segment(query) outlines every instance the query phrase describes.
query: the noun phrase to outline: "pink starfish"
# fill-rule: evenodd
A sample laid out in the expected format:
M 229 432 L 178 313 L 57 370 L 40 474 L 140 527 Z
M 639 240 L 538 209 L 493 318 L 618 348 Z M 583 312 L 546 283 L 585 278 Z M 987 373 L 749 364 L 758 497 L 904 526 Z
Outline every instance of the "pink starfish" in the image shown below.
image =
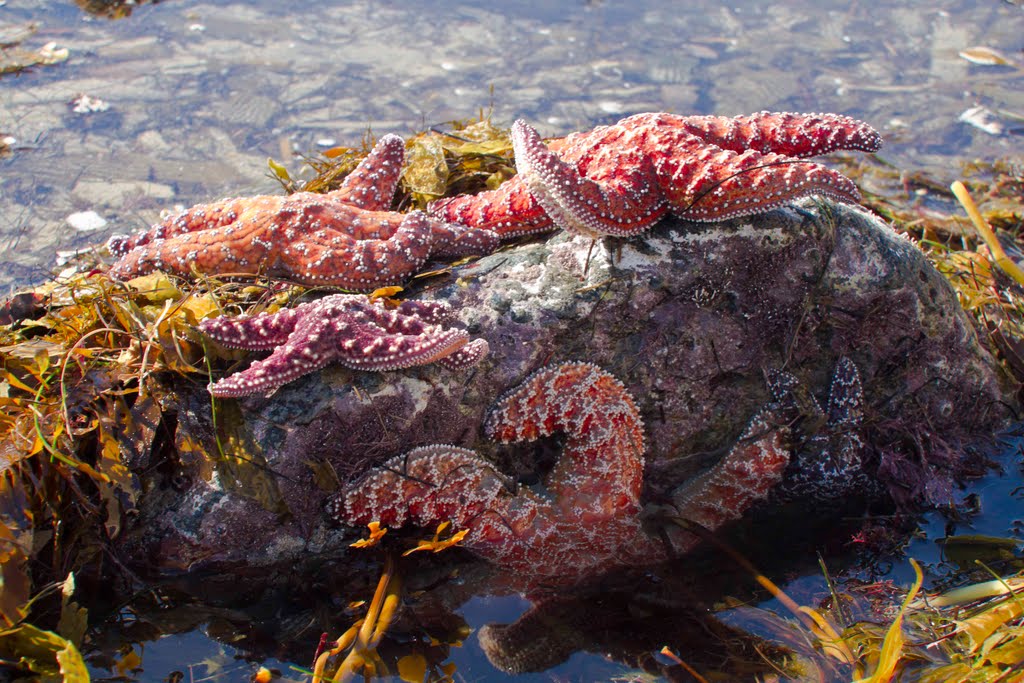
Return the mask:
M 430 258 L 490 253 L 498 244 L 497 237 L 489 231 L 450 224 L 416 211 L 404 214 L 388 210 L 398 182 L 404 158 L 404 141 L 396 135 L 385 135 L 336 191 L 325 194 L 301 192 L 286 196 L 262 196 L 227 199 L 205 205 L 197 205 L 136 236 L 113 236 L 107 243 L 112 254 L 122 257 L 109 269 L 113 278 L 126 279 L 158 269 L 187 277 L 194 272 L 205 274 L 268 274 L 284 276 L 306 285 L 328 285 L 366 292 L 382 286 L 399 284 L 413 275 Z
M 672 549 L 646 533 L 641 520 L 641 495 L 644 459 L 643 425 L 631 396 L 616 378 L 591 364 L 570 362 L 539 370 L 496 404 L 486 421 L 485 432 L 494 440 L 505 443 L 530 441 L 561 431 L 568 435 L 563 453 L 544 481 L 544 493 L 519 488 L 472 451 L 449 445 L 425 446 L 390 460 L 350 486 L 332 503 L 331 515 L 348 524 L 366 524 L 375 520 L 394 527 L 409 523 L 431 527 L 445 520 L 469 531 L 463 544 L 478 554 L 525 579 L 528 585 L 574 582 L 614 566 L 650 564 L 667 558 L 670 552 L 685 552 L 697 544 L 697 537 L 681 531 L 671 533 Z M 784 434 L 763 415 L 754 421 L 729 455 L 676 497 L 679 515 L 711 528 L 736 518 L 780 480 L 789 456 L 784 444 Z
M 853 203 L 859 200 L 858 188 L 846 177 L 821 165 L 797 159 L 841 149 L 877 151 L 882 139 L 868 124 L 837 114 L 760 113 L 732 118 L 707 116 L 686 117 L 663 113 L 638 114 L 610 125 L 544 143 L 534 129 L 522 121 L 516 121 L 511 130 L 518 175 L 494 191 L 436 201 L 429 210 L 437 218 L 496 231 L 504 238 L 561 228 L 576 234 L 630 236 L 643 232 L 669 212 L 690 220 L 714 221 L 766 211 L 803 196 L 819 195 Z
M 270 394 L 282 385 L 335 362 L 353 369 L 377 371 L 400 369 L 436 362 L 452 370 L 472 366 L 488 353 L 486 340 L 470 340 L 467 331 L 442 326 L 452 318 L 451 308 L 443 302 L 404 301 L 397 308 L 389 309 L 382 300 L 359 295 L 337 294 L 273 313 L 247 317 L 222 317 L 201 321 L 199 328 L 204 334 L 227 347 L 254 350 L 274 349 L 272 354 L 241 371 L 210 385 L 210 392 L 217 397 L 243 396 L 260 393 Z

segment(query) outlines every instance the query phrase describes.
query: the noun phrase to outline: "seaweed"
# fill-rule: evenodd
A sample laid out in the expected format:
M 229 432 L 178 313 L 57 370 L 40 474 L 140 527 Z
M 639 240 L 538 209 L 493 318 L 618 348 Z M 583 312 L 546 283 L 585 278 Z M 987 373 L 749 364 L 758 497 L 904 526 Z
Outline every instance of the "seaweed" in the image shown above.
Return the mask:
M 407 140 L 406 163 L 392 206 L 393 210 L 424 209 L 431 200 L 493 189 L 515 174 L 509 130 L 495 127 L 482 111 L 479 118 L 449 122 L 447 131 L 437 127 L 417 133 Z M 289 194 L 298 191 L 324 193 L 337 188 L 345 177 L 373 146 L 374 136 L 368 131 L 364 136 L 361 147 L 335 147 L 324 151 L 321 156 L 301 156 L 304 165 L 316 173 L 313 178 L 303 183 L 293 178 L 284 165 L 272 159 L 267 160 L 273 176 Z
M 865 188 L 865 205 L 889 221 L 896 231 L 914 240 L 955 289 L 963 307 L 972 317 L 980 335 L 1002 362 L 1007 374 L 1019 383 L 1024 383 L 1024 302 L 1024 281 L 1008 272 L 1024 261 L 1020 240 L 1024 237 L 1024 168 L 1018 160 L 973 161 L 962 165 L 961 179 L 952 184 L 923 172 L 911 173 L 903 172 L 877 156 L 864 161 L 848 160 L 847 173 Z M 976 218 L 966 217 L 962 197 L 974 197 L 977 202 Z

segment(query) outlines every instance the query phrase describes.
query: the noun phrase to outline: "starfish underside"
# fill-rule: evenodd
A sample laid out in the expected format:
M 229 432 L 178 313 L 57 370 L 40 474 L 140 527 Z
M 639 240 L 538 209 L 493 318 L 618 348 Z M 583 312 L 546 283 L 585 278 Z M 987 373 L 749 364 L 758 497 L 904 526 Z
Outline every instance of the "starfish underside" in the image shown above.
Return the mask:
M 306 285 L 328 285 L 366 292 L 382 286 L 399 284 L 413 275 L 430 258 L 490 253 L 498 244 L 497 236 L 489 231 L 450 224 L 416 211 L 406 214 L 389 210 L 402 168 L 405 147 L 401 137 L 386 134 L 336 191 L 325 194 L 301 192 L 286 196 L 261 196 L 227 199 L 189 209 L 138 235 L 112 237 L 107 244 L 110 252 L 120 258 L 109 270 L 112 276 L 123 280 L 158 269 L 187 277 L 195 273 L 211 275 L 267 274 L 285 277 Z
M 558 228 L 590 236 L 610 235 L 629 236 L 641 233 L 669 212 L 690 220 L 713 221 L 763 212 L 800 197 L 819 195 L 853 203 L 860 199 L 855 184 L 840 173 L 801 158 L 841 149 L 875 151 L 882 145 L 878 133 L 867 124 L 838 114 L 759 113 L 740 117 L 685 117 L 662 113 L 638 114 L 611 125 L 544 143 L 534 129 L 520 120 L 511 128 L 518 175 L 494 191 L 437 201 L 429 209 L 434 217 L 499 232 L 503 239 Z
M 458 369 L 475 364 L 487 354 L 487 342 L 481 339 L 471 340 L 464 330 L 443 326 L 451 319 L 451 308 L 443 302 L 403 301 L 397 308 L 389 309 L 382 300 L 359 295 L 338 294 L 273 313 L 246 317 L 222 317 L 201 321 L 200 331 L 226 347 L 253 350 L 274 350 L 269 357 L 255 362 L 246 369 L 210 385 L 211 394 L 221 397 L 271 393 L 284 384 L 333 363 L 360 370 L 383 371 L 435 363 L 451 369 Z

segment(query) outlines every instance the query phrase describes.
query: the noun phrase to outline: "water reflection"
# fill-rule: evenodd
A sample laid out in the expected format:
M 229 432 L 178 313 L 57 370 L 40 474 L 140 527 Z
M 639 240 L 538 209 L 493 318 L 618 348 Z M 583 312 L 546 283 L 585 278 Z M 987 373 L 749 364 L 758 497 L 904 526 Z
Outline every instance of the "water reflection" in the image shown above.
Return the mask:
M 684 667 L 656 653 L 664 646 L 698 672 L 722 672 L 730 680 L 748 680 L 777 668 L 794 652 L 792 616 L 775 620 L 770 613 L 739 609 L 770 598 L 747 567 L 716 547 L 706 546 L 683 559 L 650 569 L 611 572 L 574 588 L 535 589 L 527 602 L 515 595 L 517 579 L 457 549 L 434 556 L 419 554 L 402 559 L 396 568 L 404 584 L 403 607 L 378 651 L 391 672 L 404 657 L 417 655 L 437 670 L 451 662 L 465 679 L 489 678 L 495 669 L 520 675 L 517 680 L 549 680 L 527 674 L 547 671 L 592 680 L 641 672 L 671 680 L 689 680 Z M 142 644 L 158 663 L 176 639 L 165 640 L 170 634 L 187 634 L 201 628 L 213 641 L 229 646 L 252 662 L 290 662 L 301 667 L 312 660 L 321 632 L 336 635 L 350 627 L 373 591 L 383 553 L 360 550 L 337 562 L 312 561 L 291 567 L 285 572 L 248 568 L 202 576 L 193 574 L 156 581 L 95 630 L 97 649 L 89 659 L 96 669 L 113 666 L 111 654 L 129 643 Z M 817 517 L 816 529 L 796 528 L 793 517 L 777 516 L 732 528 L 721 539 L 770 576 L 820 576 L 816 555 L 805 552 L 809 543 L 820 549 L 831 567 L 851 564 L 849 537 L 858 520 L 843 524 Z M 800 600 L 828 591 L 820 578 L 793 594 Z M 179 655 L 179 666 L 201 660 L 204 646 Z M 871 606 L 866 602 L 848 610 L 847 617 L 862 616 Z M 724 622 L 716 613 L 731 604 Z M 834 681 L 850 677 L 840 667 Z

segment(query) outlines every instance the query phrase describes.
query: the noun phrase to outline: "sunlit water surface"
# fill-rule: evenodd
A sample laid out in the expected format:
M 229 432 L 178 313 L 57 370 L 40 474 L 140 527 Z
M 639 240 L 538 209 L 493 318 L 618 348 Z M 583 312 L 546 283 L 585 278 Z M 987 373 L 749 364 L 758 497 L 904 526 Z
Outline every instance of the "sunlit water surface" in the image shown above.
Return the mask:
M 336 144 L 358 144 L 366 130 L 404 134 L 487 110 L 500 126 L 522 116 L 548 136 L 584 129 L 642 111 L 732 115 L 760 110 L 835 111 L 869 120 L 887 140 L 882 156 L 899 168 L 950 182 L 972 159 L 1023 159 L 1020 115 L 1024 110 L 1024 11 L 1008 2 L 790 0 L 783 3 L 749 0 L 729 2 L 636 0 L 601 2 L 454 1 L 309 3 L 166 1 L 137 8 L 118 22 L 90 15 L 70 2 L 0 2 L 0 27 L 37 22 L 40 30 L 23 45 L 35 49 L 52 40 L 71 51 L 67 62 L 0 78 L 0 136 L 13 138 L 12 151 L 0 159 L 0 288 L 40 282 L 58 270 L 57 253 L 101 242 L 111 233 L 140 229 L 156 221 L 161 210 L 230 195 L 279 192 L 266 170 L 267 156 L 299 166 L 289 155 Z M 196 631 L 146 643 L 140 679 L 157 681 L 181 670 L 188 680 L 243 680 L 256 665 L 233 660 L 237 652 Z M 1006 459 L 1011 477 L 989 477 L 975 488 L 983 497 L 984 513 L 962 532 L 1021 536 L 1012 491 L 1019 482 L 1018 457 Z M 608 680 L 625 670 L 595 654 L 578 654 L 556 669 L 521 680 Z M 461 609 L 470 625 L 513 619 L 527 604 L 516 598 L 476 598 Z M 490 680 L 497 676 L 472 638 L 452 653 L 460 681 Z M 944 517 L 932 514 L 925 522 L 926 536 L 912 542 L 907 553 L 932 564 L 942 560 L 933 541 L 946 532 Z M 986 66 L 969 63 L 957 53 L 976 45 L 999 50 L 1017 66 Z M 1000 128 L 987 130 L 960 120 L 965 110 L 984 106 Z M 89 231 L 72 227 L 68 215 L 94 210 L 106 223 Z M 104 111 L 76 114 L 73 103 L 84 94 L 108 104 Z M 910 580 L 909 567 L 896 557 L 889 576 L 900 583 Z M 821 580 L 812 575 L 789 584 L 809 593 L 821 589 Z M 269 662 L 292 677 L 289 663 Z

